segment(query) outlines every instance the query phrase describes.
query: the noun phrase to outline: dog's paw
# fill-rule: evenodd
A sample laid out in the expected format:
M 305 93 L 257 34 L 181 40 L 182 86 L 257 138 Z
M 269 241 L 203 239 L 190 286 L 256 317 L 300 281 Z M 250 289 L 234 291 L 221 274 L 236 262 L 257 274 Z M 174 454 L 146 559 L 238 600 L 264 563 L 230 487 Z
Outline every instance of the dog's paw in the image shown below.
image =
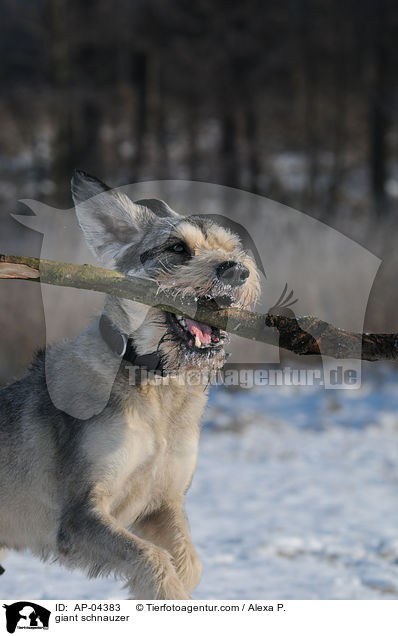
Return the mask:
M 169 553 L 165 550 L 156 546 L 152 546 L 145 551 L 145 566 L 137 571 L 135 576 L 130 579 L 128 587 L 135 596 L 135 598 L 144 599 L 171 600 L 184 599 L 188 599 L 189 595 L 178 576 Z
M 182 583 L 176 575 L 168 577 L 162 581 L 160 586 L 157 592 L 156 599 L 159 600 L 187 600 L 191 598 Z
M 190 593 L 198 586 L 202 573 L 202 565 L 194 547 L 191 545 L 186 547 L 185 551 L 175 563 L 175 567 L 179 578 L 189 593 Z
M 157 549 L 158 555 L 157 557 L 159 565 L 156 570 L 154 581 L 155 598 L 159 600 L 167 600 L 188 599 L 189 595 L 182 582 L 179 578 L 170 555 L 165 550 Z

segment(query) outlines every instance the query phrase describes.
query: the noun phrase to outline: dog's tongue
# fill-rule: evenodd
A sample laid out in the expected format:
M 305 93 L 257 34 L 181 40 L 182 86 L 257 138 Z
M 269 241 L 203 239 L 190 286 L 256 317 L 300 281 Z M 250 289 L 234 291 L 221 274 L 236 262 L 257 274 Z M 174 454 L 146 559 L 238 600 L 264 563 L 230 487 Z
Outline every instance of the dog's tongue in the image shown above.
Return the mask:
M 195 342 L 198 347 L 198 340 L 202 346 L 202 344 L 207 345 L 211 343 L 211 333 L 212 331 L 210 326 L 200 322 L 195 321 L 189 318 L 184 319 L 187 327 L 190 332 L 195 338 Z

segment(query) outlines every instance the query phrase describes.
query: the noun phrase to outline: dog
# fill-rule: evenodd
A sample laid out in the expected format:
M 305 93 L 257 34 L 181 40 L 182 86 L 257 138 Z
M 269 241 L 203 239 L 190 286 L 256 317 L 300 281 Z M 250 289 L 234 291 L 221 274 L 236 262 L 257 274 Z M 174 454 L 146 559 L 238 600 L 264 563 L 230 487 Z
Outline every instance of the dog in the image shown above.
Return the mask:
M 188 371 L 213 372 L 224 364 L 227 333 L 194 320 L 108 295 L 102 313 L 75 339 L 57 344 L 38 354 L 26 376 L 0 391 L 0 547 L 8 549 L 28 549 L 43 559 L 52 558 L 70 568 L 80 568 L 90 577 L 114 575 L 125 581 L 130 597 L 141 599 L 188 599 L 200 580 L 201 564 L 191 538 L 183 503 L 196 467 L 201 418 L 207 399 L 207 387 L 180 381 Z M 239 236 L 204 215 L 182 216 L 158 199 L 135 201 L 79 170 L 72 179 L 72 193 L 78 219 L 87 243 L 101 264 L 121 273 L 157 281 L 160 287 L 175 296 L 187 294 L 216 301 L 219 307 L 250 307 L 259 295 L 259 276 L 255 261 L 243 247 Z M 62 402 L 80 403 L 90 387 L 99 387 L 115 364 L 120 365 L 106 405 L 100 412 L 85 418 L 74 417 L 56 406 L 49 393 L 45 366 L 50 363 L 58 392 L 66 391 Z M 133 383 L 127 369 L 129 361 L 136 368 L 153 370 L 156 383 L 146 379 Z M 63 378 L 70 369 L 77 379 L 73 392 Z

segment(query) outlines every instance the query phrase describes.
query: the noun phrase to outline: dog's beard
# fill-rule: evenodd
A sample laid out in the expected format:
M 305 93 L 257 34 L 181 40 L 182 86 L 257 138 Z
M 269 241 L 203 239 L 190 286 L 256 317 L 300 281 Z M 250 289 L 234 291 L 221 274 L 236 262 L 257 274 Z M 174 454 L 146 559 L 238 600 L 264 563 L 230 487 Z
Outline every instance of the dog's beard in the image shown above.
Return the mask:
M 225 345 L 230 341 L 227 332 L 198 321 L 176 314 L 152 308 L 137 333 L 136 348 L 140 354 L 156 351 L 161 356 L 163 368 L 169 372 L 182 372 L 190 370 L 211 371 L 216 371 L 222 367 L 226 360 Z M 246 308 L 255 300 L 258 289 L 256 276 L 249 284 L 236 288 L 214 281 L 199 288 L 186 288 L 176 285 L 174 276 L 172 288 L 164 282 L 160 287 L 172 296 L 185 296 L 188 290 L 199 302 L 204 301 L 208 307 L 215 311 L 232 307 L 239 308 Z
M 206 369 L 220 369 L 225 361 L 225 353 L 224 346 L 229 340 L 228 334 L 224 331 L 194 320 L 170 313 L 165 313 L 164 317 L 167 327 L 160 346 L 166 350 L 166 363 L 175 365 L 179 370 L 183 368 Z
M 145 321 L 135 333 L 134 338 L 137 350 L 141 354 L 155 351 L 161 356 L 163 369 L 168 372 L 179 372 L 191 370 L 216 371 L 224 365 L 226 355 L 224 347 L 229 341 L 229 335 L 224 331 L 194 320 L 152 308 L 148 313 Z

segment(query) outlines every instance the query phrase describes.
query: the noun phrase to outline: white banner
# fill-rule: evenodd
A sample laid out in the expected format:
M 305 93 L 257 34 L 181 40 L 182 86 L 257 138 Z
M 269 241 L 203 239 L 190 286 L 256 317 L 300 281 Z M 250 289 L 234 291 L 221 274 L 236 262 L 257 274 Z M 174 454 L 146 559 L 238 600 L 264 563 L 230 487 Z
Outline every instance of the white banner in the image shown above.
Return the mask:
M 244 635 L 250 633 L 278 636 L 301 634 L 308 636 L 342 636 L 356 634 L 363 636 L 381 633 L 385 636 L 397 634 L 398 601 L 300 601 L 296 600 L 280 601 L 224 601 L 127 601 L 84 600 L 48 601 L 9 600 L 1 601 L 0 634 L 13 633 L 18 634 L 19 630 L 41 630 L 55 634 L 109 634 L 111 629 L 113 634 L 157 634 L 179 636 L 202 634 L 205 629 L 211 634 L 236 633 Z

